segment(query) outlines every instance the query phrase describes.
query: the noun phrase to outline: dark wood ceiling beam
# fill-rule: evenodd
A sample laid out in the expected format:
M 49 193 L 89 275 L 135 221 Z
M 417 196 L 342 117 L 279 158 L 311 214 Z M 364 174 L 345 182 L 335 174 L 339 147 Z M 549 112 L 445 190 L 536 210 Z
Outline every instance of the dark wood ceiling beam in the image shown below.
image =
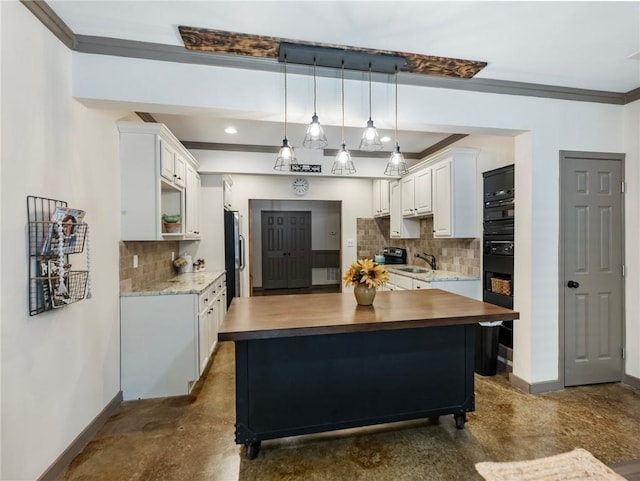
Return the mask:
M 406 63 L 400 68 L 401 72 L 470 79 L 486 66 L 487 62 L 433 56 L 376 49 L 370 49 L 332 44 L 303 42 L 289 39 L 255 35 L 185 26 L 179 26 L 179 30 L 186 48 L 190 50 L 274 59 L 278 59 L 281 43 L 291 44 L 308 48 L 318 47 L 322 49 L 335 51 L 338 56 L 340 52 L 399 57 L 404 59 Z

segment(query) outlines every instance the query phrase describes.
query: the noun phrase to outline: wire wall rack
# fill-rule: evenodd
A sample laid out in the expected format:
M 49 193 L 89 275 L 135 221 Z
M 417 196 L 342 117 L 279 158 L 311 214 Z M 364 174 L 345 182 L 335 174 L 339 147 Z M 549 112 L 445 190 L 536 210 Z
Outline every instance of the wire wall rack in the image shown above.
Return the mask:
M 88 225 L 82 221 L 85 212 L 68 208 L 67 202 L 60 200 L 27 195 L 29 266 L 29 312 L 32 316 L 77 302 L 85 298 L 87 289 L 88 270 L 72 270 L 68 255 L 83 253 L 88 235 Z

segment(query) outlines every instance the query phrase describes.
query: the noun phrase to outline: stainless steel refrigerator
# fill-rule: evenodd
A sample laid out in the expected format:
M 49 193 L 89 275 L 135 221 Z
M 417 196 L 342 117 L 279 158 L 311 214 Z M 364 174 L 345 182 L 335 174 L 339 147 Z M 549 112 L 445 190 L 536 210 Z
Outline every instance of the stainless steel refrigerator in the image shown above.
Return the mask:
M 244 258 L 244 239 L 241 233 L 241 220 L 239 212 L 235 211 L 228 211 L 224 210 L 224 217 L 225 241 L 225 262 L 227 289 L 227 307 L 228 309 L 234 297 L 241 297 L 240 282 L 240 274 L 245 265 Z

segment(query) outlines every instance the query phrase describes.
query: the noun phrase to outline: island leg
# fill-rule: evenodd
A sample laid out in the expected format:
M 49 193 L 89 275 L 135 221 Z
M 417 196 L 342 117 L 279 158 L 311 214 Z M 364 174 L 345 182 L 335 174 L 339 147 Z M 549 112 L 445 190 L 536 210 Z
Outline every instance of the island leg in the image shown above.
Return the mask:
M 258 455 L 261 443 L 260 441 L 255 441 L 253 442 L 249 442 L 245 443 L 246 448 L 246 452 L 247 458 L 251 460 L 255 459 Z
M 463 429 L 464 425 L 466 421 L 466 415 L 463 411 L 462 413 L 455 413 L 454 416 L 455 424 L 457 429 Z

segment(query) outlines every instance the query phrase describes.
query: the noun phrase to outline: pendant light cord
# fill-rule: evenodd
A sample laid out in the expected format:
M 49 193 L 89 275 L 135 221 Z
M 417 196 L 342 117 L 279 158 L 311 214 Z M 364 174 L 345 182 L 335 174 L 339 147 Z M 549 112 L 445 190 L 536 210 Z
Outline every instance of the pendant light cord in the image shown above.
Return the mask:
M 287 110 L 288 112 L 287 97 L 287 57 L 285 53 L 284 58 L 284 82 L 285 104 L 285 117 L 284 128 L 285 140 L 287 137 Z
M 398 93 L 398 80 L 397 82 L 398 69 L 396 65 L 395 70 L 395 138 L 396 146 L 398 143 L 398 132 L 397 134 L 398 126 Z
M 314 91 L 314 115 L 317 115 L 316 102 L 317 93 L 316 80 L 316 58 L 314 57 L 313 69 Z
M 369 120 L 371 120 L 372 107 L 372 103 L 371 84 L 371 63 L 369 63 L 369 109 L 370 113 Z
M 344 107 L 344 60 L 342 60 L 341 81 L 341 88 L 342 110 L 342 144 L 345 144 L 344 129 L 345 108 Z

